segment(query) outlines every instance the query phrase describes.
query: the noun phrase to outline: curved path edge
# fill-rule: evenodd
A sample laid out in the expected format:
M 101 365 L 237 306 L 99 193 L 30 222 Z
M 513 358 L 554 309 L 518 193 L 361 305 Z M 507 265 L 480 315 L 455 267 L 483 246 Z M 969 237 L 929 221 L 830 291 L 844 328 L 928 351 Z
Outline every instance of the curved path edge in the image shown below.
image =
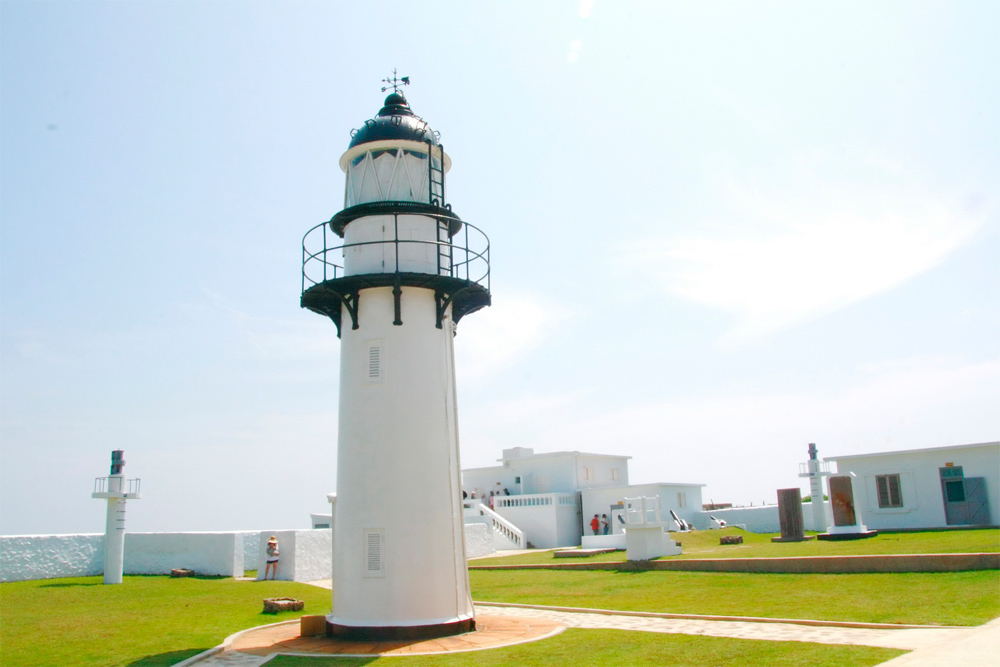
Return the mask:
M 499 607 L 529 609 L 574 613 L 600 614 L 605 615 L 704 621 L 719 621 L 791 624 L 818 627 L 832 627 L 886 630 L 917 629 L 970 629 L 977 626 L 959 626 L 919 625 L 802 619 L 716 615 L 709 615 L 600 609 L 596 608 L 583 608 L 495 602 L 475 601 L 476 607 Z

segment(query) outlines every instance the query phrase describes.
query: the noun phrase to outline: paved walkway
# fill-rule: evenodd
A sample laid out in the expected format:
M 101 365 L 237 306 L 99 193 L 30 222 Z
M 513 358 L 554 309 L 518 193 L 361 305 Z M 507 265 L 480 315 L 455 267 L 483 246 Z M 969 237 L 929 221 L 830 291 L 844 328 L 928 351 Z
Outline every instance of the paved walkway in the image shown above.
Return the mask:
M 921 627 L 898 629 L 883 627 L 842 627 L 811 622 L 807 625 L 797 623 L 673 618 L 594 611 L 568 611 L 549 608 L 476 604 L 477 617 L 498 628 L 504 627 L 502 619 L 521 624 L 518 629 L 511 625 L 504 631 L 509 633 L 505 641 L 487 642 L 472 646 L 463 640 L 439 646 L 410 647 L 394 653 L 467 650 L 534 640 L 550 636 L 561 628 L 611 629 L 778 641 L 796 641 L 816 643 L 858 645 L 899 649 L 911 652 L 884 663 L 884 667 L 937 667 L 943 665 L 961 665 L 965 667 L 995 667 L 1000 649 L 1000 618 L 978 628 L 941 628 Z M 257 641 L 253 647 L 236 643 L 228 650 L 197 663 L 201 667 L 259 667 L 275 652 L 299 652 L 290 642 L 297 629 L 297 624 L 285 626 L 287 637 L 275 635 L 272 643 Z M 360 652 L 369 655 L 380 653 L 379 648 L 370 645 Z M 330 581 L 309 582 L 329 589 Z M 244 652 L 251 647 L 257 655 Z M 522 632 L 522 636 L 514 637 L 515 632 Z
M 944 640 L 964 636 L 972 629 L 911 629 L 901 630 L 812 626 L 789 623 L 765 623 L 745 621 L 725 621 L 661 618 L 657 617 L 557 611 L 517 607 L 497 607 L 484 605 L 477 607 L 477 611 L 527 618 L 547 619 L 572 628 L 610 629 L 774 641 L 796 641 L 829 644 L 859 645 L 910 650 L 936 645 Z

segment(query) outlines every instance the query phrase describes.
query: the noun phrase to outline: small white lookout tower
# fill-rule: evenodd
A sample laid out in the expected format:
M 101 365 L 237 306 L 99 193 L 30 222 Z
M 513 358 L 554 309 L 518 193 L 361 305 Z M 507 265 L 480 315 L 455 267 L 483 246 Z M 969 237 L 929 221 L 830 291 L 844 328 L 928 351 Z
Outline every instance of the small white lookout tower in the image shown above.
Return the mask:
M 818 532 L 822 532 L 826 530 L 828 524 L 823 489 L 823 478 L 831 475 L 829 462 L 821 462 L 818 458 L 818 451 L 815 443 L 810 443 L 808 447 L 809 461 L 800 464 L 799 477 L 808 477 L 810 483 L 811 505 L 813 515 L 811 529 Z
M 332 612 L 327 618 L 328 634 L 355 639 L 424 638 L 462 633 L 475 628 L 465 554 L 453 343 L 457 323 L 464 316 L 490 304 L 488 239 L 481 231 L 459 218 L 445 201 L 445 175 L 451 163 L 434 131 L 413 112 L 398 87 L 409 82 L 394 77 L 385 81 L 393 90 L 376 116 L 355 132 L 339 163 L 346 175 L 345 208 L 304 235 L 302 306 L 333 320 L 341 340 L 340 389 Z
M 122 450 L 112 450 L 110 476 L 96 478 L 92 498 L 107 499 L 106 530 L 104 544 L 104 563 L 103 584 L 122 584 L 123 576 L 126 501 L 141 499 L 140 488 L 141 480 L 137 478 L 126 480 L 122 473 L 125 462 Z

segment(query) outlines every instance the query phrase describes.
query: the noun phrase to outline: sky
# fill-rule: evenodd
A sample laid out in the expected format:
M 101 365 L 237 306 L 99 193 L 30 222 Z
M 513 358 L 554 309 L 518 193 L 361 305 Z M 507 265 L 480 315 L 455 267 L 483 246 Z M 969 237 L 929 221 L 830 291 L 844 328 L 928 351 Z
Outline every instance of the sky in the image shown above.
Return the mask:
M 335 489 L 339 351 L 333 323 L 299 307 L 302 234 L 343 208 L 344 177 L 337 163 L 356 129 L 382 105 L 381 79 L 397 68 L 413 110 L 437 129 L 453 164 L 446 187 L 454 211 L 491 237 L 493 307 L 462 319 L 456 341 L 462 467 L 489 466 L 509 447 L 630 455 L 630 481 L 703 483 L 705 502 L 775 503 L 776 489 L 808 485 L 796 475 L 812 441 L 823 457 L 1000 440 L 1000 51 L 996 2 L 686 3 L 581 0 L 562 2 L 3 2 L 0 9 L 0 534 L 104 532 L 104 506 L 90 497 L 94 478 L 107 475 L 111 449 L 124 449 L 127 477 L 141 477 L 143 498 L 129 503 L 128 528 L 135 531 L 262 530 L 305 527 Z

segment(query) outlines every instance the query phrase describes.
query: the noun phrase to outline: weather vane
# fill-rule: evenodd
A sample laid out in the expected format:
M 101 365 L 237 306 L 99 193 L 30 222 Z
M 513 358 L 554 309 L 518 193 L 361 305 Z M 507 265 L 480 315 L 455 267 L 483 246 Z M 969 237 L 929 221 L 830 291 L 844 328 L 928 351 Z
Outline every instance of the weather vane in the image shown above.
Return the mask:
M 385 92 L 391 86 L 394 92 L 398 94 L 400 86 L 405 86 L 410 84 L 410 78 L 406 76 L 397 79 L 396 75 L 397 73 L 396 68 L 393 68 L 393 78 L 384 78 L 380 80 L 388 85 L 382 87 L 380 91 Z

